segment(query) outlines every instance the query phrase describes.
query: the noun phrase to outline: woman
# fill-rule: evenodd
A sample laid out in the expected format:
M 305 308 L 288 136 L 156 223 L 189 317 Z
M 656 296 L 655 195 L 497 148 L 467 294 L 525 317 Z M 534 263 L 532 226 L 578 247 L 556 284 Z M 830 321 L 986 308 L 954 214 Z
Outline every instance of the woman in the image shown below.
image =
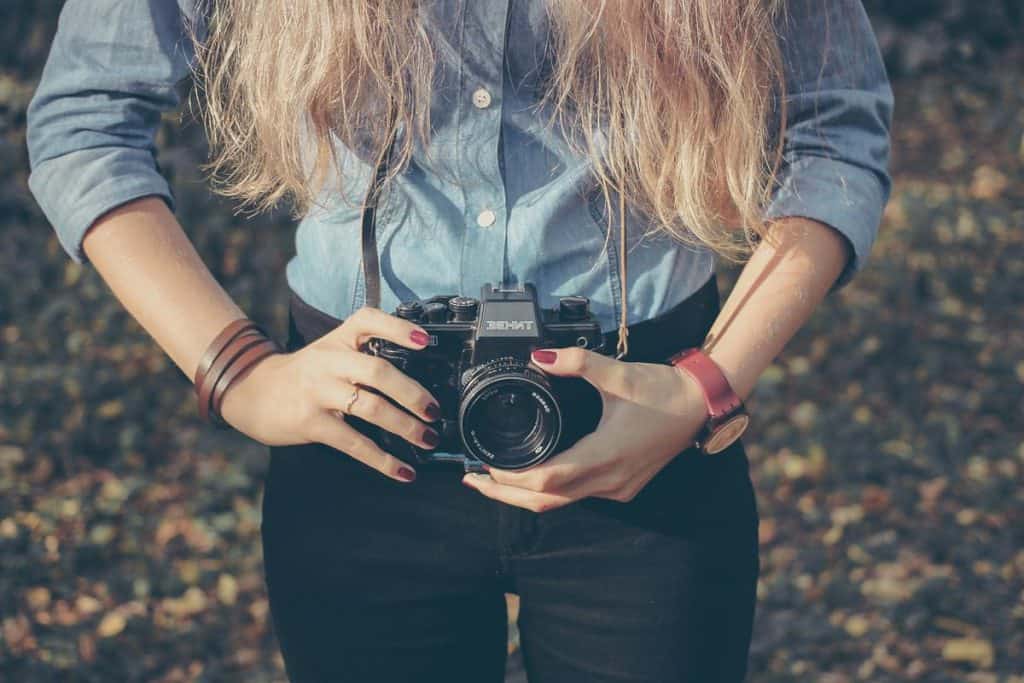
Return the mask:
M 68 0 L 29 118 L 30 186 L 73 260 L 93 263 L 121 301 L 189 377 L 202 381 L 230 323 L 246 318 L 211 276 L 173 217 L 174 198 L 154 163 L 153 135 L 161 113 L 180 104 L 173 86 L 192 69 L 197 73 L 219 191 L 261 209 L 289 199 L 301 220 L 287 275 L 293 298 L 287 352 L 265 345 L 219 394 L 219 413 L 230 426 L 271 447 L 262 530 L 270 608 L 289 676 L 294 681 L 501 681 L 505 654 L 505 592 L 519 593 L 523 658 L 531 681 L 740 681 L 745 675 L 758 572 L 756 509 L 738 422 L 723 431 L 720 417 L 736 418 L 761 373 L 826 294 L 849 282 L 868 256 L 890 188 L 886 169 L 892 97 L 868 21 L 856 0 L 606 0 L 498 0 L 368 3 L 351 0 L 225 0 L 200 13 L 190 1 Z M 571 293 L 587 296 L 610 354 L 575 348 L 536 349 L 532 364 L 550 375 L 582 377 L 599 389 L 604 408 L 597 429 L 567 450 L 529 469 L 476 473 L 403 461 L 352 427 L 356 416 L 427 450 L 438 444 L 436 397 L 396 368 L 361 351 L 373 336 L 416 350 L 431 342 L 419 324 L 385 314 L 403 301 L 448 293 L 475 296 L 484 283 L 534 284 L 544 307 Z M 376 208 L 379 297 L 360 249 L 361 201 L 392 134 L 396 138 Z M 734 257 L 748 246 L 753 251 L 721 312 L 713 272 L 714 254 Z

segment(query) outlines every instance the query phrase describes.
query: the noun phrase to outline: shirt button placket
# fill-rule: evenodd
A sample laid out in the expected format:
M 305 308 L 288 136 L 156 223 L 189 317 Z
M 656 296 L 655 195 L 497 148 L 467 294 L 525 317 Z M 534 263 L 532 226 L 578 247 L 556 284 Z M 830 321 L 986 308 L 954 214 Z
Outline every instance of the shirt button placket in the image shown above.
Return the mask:
M 465 193 L 464 217 L 466 228 L 461 259 L 461 294 L 477 297 L 482 283 L 500 284 L 504 275 L 506 234 L 506 201 L 504 181 L 499 163 L 502 119 L 502 93 L 506 18 L 509 2 L 467 2 L 467 15 L 461 50 L 474 56 L 463 63 L 473 65 L 464 72 L 461 85 L 462 101 L 460 108 L 459 174 Z

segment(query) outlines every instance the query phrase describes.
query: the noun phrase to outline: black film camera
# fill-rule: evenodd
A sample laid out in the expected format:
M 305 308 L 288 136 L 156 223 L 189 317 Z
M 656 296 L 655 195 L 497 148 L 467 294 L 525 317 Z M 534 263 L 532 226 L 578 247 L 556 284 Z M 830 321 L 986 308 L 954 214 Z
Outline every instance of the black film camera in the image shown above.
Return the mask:
M 372 339 L 367 352 L 384 358 L 424 386 L 439 401 L 443 418 L 435 425 L 442 439 L 437 449 L 426 451 L 384 430 L 363 422 L 362 428 L 391 454 L 413 463 L 453 460 L 462 464 L 466 471 L 482 471 L 481 462 L 495 468 L 514 470 L 528 468 L 564 450 L 596 428 L 603 409 L 599 393 L 584 379 L 546 375 L 529 365 L 532 351 L 538 348 L 575 346 L 602 353 L 604 340 L 599 325 L 590 314 L 588 298 L 576 296 L 562 297 L 556 309 L 540 309 L 533 284 L 514 289 L 494 289 L 489 283 L 483 287 L 480 300 L 459 296 L 436 296 L 424 301 L 403 302 L 394 314 L 423 326 L 432 339 L 426 349 L 414 351 L 380 339 Z

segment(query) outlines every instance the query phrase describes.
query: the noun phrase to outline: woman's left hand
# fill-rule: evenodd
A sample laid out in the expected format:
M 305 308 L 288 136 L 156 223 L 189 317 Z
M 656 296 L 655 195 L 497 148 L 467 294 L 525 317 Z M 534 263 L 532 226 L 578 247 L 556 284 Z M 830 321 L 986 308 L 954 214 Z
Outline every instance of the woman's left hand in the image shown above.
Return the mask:
M 689 375 L 669 365 L 624 362 L 578 348 L 535 350 L 532 361 L 542 370 L 553 375 L 582 377 L 598 389 L 604 404 L 602 417 L 595 431 L 579 440 L 575 445 L 541 464 L 522 471 L 488 469 L 489 475 L 466 474 L 462 482 L 491 498 L 537 512 L 553 509 L 589 496 L 629 502 L 669 461 L 692 443 L 707 414 L 701 389 Z

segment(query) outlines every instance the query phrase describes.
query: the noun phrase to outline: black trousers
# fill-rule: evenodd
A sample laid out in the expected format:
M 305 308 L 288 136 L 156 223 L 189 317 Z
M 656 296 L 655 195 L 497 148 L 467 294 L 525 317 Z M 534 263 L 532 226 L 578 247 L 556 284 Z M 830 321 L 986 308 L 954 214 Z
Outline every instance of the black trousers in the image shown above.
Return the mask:
M 347 681 L 379 683 L 405 681 L 500 683 L 504 676 L 507 637 L 504 592 L 520 595 L 519 627 L 524 664 L 531 683 L 630 681 L 711 683 L 744 679 L 752 626 L 758 569 L 757 512 L 745 451 L 740 443 L 712 458 L 689 449 L 679 454 L 628 504 L 594 497 L 540 514 L 492 500 L 461 485 L 460 468 L 419 466 L 417 481 L 403 485 L 328 447 L 311 445 L 272 448 L 263 502 L 262 534 L 266 579 L 273 625 L 292 682 Z M 315 321 L 317 313 L 293 299 L 289 348 L 298 348 L 329 328 Z M 719 304 L 715 288 L 712 305 L 687 333 L 693 345 L 702 339 Z

